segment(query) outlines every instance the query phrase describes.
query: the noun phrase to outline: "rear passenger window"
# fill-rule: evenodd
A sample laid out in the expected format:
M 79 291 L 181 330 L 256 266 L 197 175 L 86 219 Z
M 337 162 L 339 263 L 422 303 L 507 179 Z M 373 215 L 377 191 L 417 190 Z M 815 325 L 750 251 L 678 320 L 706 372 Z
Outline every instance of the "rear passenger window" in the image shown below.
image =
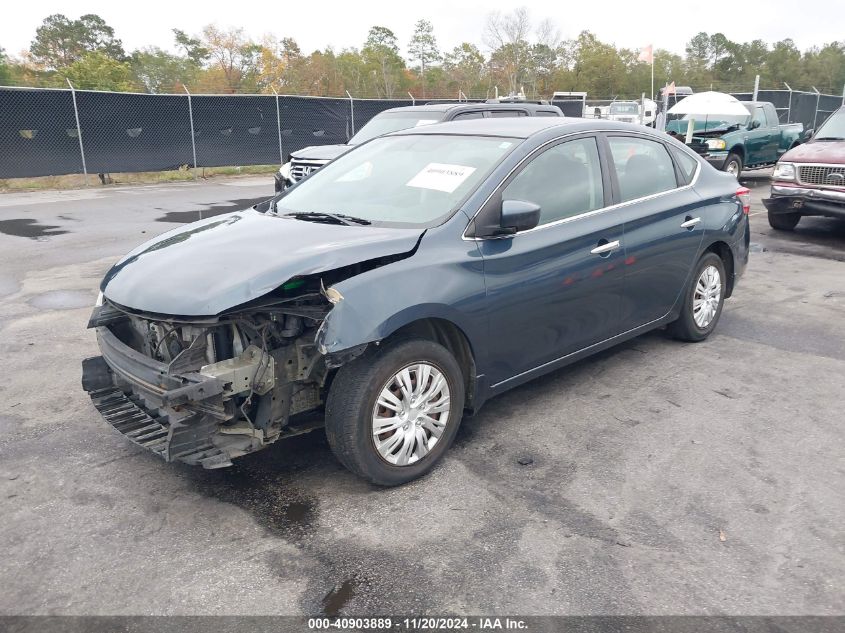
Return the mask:
M 662 143 L 641 138 L 613 136 L 608 138 L 610 144 L 611 152 L 619 183 L 621 198 L 623 202 L 647 196 L 676 188 L 677 184 L 673 163 L 667 150 Z
M 515 117 L 522 117 L 527 116 L 527 112 L 518 110 L 493 110 L 489 112 L 490 116 L 494 118 Z
M 481 111 L 472 111 L 470 112 L 466 112 L 457 114 L 452 120 L 458 120 L 477 119 L 484 118 L 484 113 Z
M 681 172 L 683 185 L 689 184 L 691 182 L 696 170 L 698 164 L 695 158 L 694 158 L 682 150 L 672 147 L 671 151 L 677 162 Z
M 603 188 L 599 157 L 595 138 L 590 137 L 562 143 L 547 150 L 532 160 L 503 190 L 503 200 L 521 200 L 538 204 L 541 208 L 540 225 L 545 224 L 577 215 L 603 207 Z

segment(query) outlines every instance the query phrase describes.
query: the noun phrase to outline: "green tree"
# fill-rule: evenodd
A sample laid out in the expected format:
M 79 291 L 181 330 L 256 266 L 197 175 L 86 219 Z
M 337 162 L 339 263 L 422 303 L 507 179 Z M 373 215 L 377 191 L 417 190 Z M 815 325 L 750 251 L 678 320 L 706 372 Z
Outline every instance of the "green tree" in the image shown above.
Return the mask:
M 416 23 L 414 32 L 409 45 L 409 52 L 411 61 L 419 61 L 420 65 L 420 76 L 422 87 L 422 95 L 425 96 L 425 76 L 428 65 L 441 59 L 432 25 L 428 20 L 421 19 Z
M 769 85 L 779 87 L 785 82 L 794 88 L 800 87 L 804 82 L 802 78 L 802 66 L 801 53 L 790 38 L 775 43 L 766 57 L 763 70 L 766 79 Z
M 144 49 L 133 52 L 130 58 L 130 65 L 135 76 L 146 88 L 151 93 L 171 92 L 177 90 L 182 90 L 181 86 L 188 85 L 195 80 L 200 68 L 189 58 L 171 54 L 156 47 L 149 47 Z
M 95 52 L 115 60 L 124 61 L 125 55 L 121 41 L 115 37 L 114 30 L 100 17 L 94 14 L 86 14 L 75 20 L 71 20 L 62 14 L 53 14 L 44 19 L 43 24 L 37 28 L 35 37 L 30 47 L 30 52 L 36 61 L 49 69 L 65 68 L 80 60 L 88 53 Z
M 187 35 L 184 31 L 177 29 L 172 29 L 177 47 L 181 48 L 184 52 L 185 56 L 193 62 L 196 66 L 200 66 L 208 59 L 210 52 L 203 44 L 200 39 Z
M 132 70 L 128 62 L 119 61 L 100 51 L 94 51 L 86 54 L 80 59 L 69 66 L 62 72 L 63 76 L 71 81 L 76 89 L 85 89 L 115 91 L 132 91 L 135 87 Z
M 478 94 L 479 90 L 484 90 L 483 81 L 486 65 L 486 61 L 483 54 L 474 44 L 464 42 L 445 55 L 443 67 L 447 76 L 450 91 L 460 91 L 467 95 Z
M 12 75 L 4 49 L 0 46 L 0 85 L 9 85 L 12 79 Z
M 401 82 L 401 75 L 405 65 L 400 55 L 396 36 L 390 29 L 380 26 L 373 26 L 369 31 L 367 39 L 362 50 L 362 57 L 372 75 L 377 93 L 381 97 L 392 98 L 396 92 Z
M 806 80 L 810 87 L 814 87 L 823 92 L 839 94 L 845 84 L 845 43 L 834 42 L 825 45 L 820 48 L 814 47 L 805 53 L 803 66 Z

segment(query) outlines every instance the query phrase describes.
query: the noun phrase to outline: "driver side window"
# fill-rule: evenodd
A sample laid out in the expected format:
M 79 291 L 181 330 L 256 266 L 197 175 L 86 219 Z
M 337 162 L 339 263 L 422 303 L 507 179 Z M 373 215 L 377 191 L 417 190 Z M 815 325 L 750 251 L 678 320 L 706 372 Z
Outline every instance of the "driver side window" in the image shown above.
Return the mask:
M 541 209 L 539 225 L 546 224 L 604 207 L 602 178 L 599 156 L 595 137 L 589 137 L 561 143 L 536 156 L 504 189 L 502 195 L 503 200 L 521 200 L 538 204 Z

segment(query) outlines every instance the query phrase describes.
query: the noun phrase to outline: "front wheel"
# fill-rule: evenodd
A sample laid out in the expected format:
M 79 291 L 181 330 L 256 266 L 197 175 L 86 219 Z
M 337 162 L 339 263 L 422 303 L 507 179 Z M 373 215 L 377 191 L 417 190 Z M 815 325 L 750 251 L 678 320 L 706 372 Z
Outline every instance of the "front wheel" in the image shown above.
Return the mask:
M 376 484 L 387 486 L 399 485 L 424 475 L 437 463 L 452 443 L 461 420 L 465 398 L 463 374 L 453 355 L 443 346 L 428 340 L 411 339 L 394 342 L 365 354 L 340 368 L 332 383 L 326 404 L 326 433 L 331 449 L 342 464 L 356 474 Z
M 737 154 L 731 153 L 728 157 L 724 165 L 724 171 L 733 175 L 738 179 L 742 173 L 743 165 L 742 158 Z
M 801 217 L 800 213 L 774 213 L 770 211 L 768 213 L 768 220 L 771 227 L 778 230 L 790 231 L 794 229 L 800 221 Z
M 724 303 L 726 288 L 726 275 L 723 260 L 716 254 L 708 251 L 699 261 L 696 267 L 690 284 L 685 293 L 684 300 L 679 318 L 669 326 L 669 333 L 677 339 L 693 342 L 703 341 L 712 333 L 720 317 Z

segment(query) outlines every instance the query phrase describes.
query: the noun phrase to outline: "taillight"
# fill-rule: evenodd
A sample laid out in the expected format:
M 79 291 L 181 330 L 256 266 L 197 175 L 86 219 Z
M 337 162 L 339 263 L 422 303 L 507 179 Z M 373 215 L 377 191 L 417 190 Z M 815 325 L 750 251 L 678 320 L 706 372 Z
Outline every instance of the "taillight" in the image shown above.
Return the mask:
M 751 199 L 751 193 L 749 189 L 745 187 L 739 187 L 736 192 L 736 197 L 740 200 L 744 214 L 748 215 L 750 211 Z

